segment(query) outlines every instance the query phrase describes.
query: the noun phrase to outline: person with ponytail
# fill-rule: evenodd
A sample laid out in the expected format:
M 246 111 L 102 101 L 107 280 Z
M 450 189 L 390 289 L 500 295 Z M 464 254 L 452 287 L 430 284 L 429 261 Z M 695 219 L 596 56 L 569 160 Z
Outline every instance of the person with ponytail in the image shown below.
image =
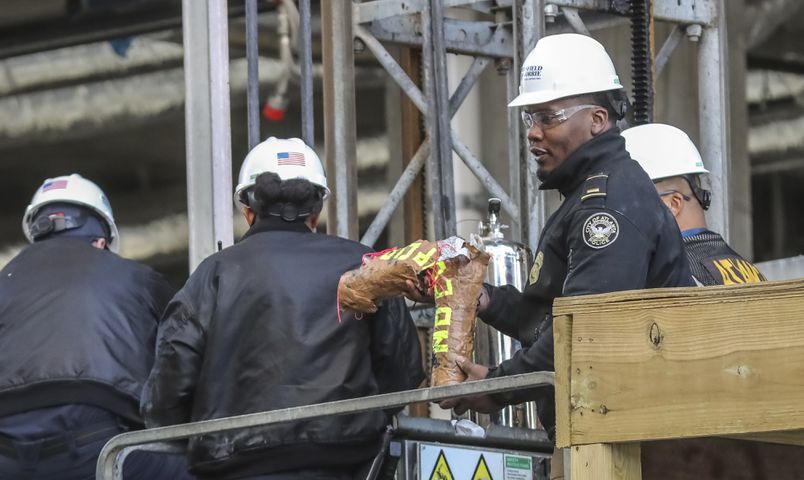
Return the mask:
M 415 388 L 424 380 L 419 343 L 414 325 L 402 298 L 385 301 L 377 313 L 359 318 L 347 314 L 338 319 L 337 288 L 340 275 L 359 266 L 368 248 L 354 241 L 315 232 L 329 191 L 322 165 L 315 152 L 298 139 L 268 139 L 254 148 L 244 160 L 234 197 L 250 227 L 239 243 L 205 259 L 168 306 L 158 333 L 156 359 L 140 405 L 148 426 L 177 424 L 346 399 Z M 373 411 L 206 435 L 189 439 L 188 456 L 191 471 L 201 478 L 323 479 L 341 480 L 363 478 L 382 444 L 382 436 L 393 412 Z

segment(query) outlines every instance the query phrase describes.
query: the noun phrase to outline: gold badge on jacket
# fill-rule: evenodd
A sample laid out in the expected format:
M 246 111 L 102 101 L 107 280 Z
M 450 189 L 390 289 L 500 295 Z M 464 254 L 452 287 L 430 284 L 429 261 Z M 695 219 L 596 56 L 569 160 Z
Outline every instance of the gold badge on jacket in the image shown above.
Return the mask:
M 534 284 L 538 281 L 541 269 L 543 264 L 544 256 L 542 251 L 539 251 L 536 256 L 533 267 L 530 272 L 529 279 L 529 284 Z

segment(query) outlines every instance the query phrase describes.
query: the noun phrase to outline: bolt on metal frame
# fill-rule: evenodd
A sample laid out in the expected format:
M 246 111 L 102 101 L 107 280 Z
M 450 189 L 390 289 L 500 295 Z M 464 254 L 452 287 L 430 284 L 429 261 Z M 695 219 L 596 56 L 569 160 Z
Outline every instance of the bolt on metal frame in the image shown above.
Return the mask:
M 395 408 L 418 402 L 435 402 L 455 397 L 497 393 L 541 386 L 554 385 L 554 372 L 535 372 L 530 373 L 444 386 L 398 392 L 270 411 L 124 433 L 114 437 L 106 443 L 99 456 L 96 471 L 96 479 L 121 479 L 123 464 L 127 455 L 136 450 L 143 450 L 179 453 L 185 451 L 183 446 L 167 443 L 195 436 L 238 429 L 273 425 L 293 421 L 299 421 L 332 416 Z

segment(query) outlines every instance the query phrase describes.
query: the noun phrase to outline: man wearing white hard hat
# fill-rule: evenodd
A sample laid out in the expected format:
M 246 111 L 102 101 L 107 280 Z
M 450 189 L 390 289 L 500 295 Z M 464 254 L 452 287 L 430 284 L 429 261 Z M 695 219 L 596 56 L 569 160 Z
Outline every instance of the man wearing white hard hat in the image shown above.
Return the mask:
M 239 243 L 205 259 L 169 305 L 159 335 L 156 361 L 141 405 L 149 426 L 176 424 L 338 400 L 415 388 L 424 380 L 417 335 L 403 298 L 387 300 L 377 312 L 359 320 L 351 314 L 338 318 L 337 286 L 341 274 L 358 267 L 369 248 L 348 239 L 314 233 L 329 190 L 321 163 L 315 152 L 300 140 L 270 138 L 256 146 L 244 160 L 234 198 L 251 227 Z M 206 435 L 189 441 L 189 459 L 192 470 L 205 478 L 334 479 L 365 478 L 367 468 L 380 449 L 389 412 L 376 411 Z
M 678 223 L 694 278 L 703 285 L 726 285 L 758 282 L 766 280 L 756 266 L 744 259 L 727 244 L 721 235 L 707 228 L 705 213 L 709 206 L 711 193 L 702 186 L 701 176 L 709 173 L 705 168 L 700 153 L 686 133 L 675 127 L 668 125 L 655 123 L 630 128 L 623 132 L 627 149 L 634 160 L 638 162 L 654 182 L 657 192 Z
M 47 179 L 37 190 L 25 212 L 21 226 L 30 244 L 0 271 L 0 449 L 0 478 L 29 479 L 82 479 L 94 477 L 96 460 L 104 444 L 112 437 L 127 430 L 144 428 L 138 403 L 154 357 L 156 331 L 160 314 L 175 291 L 159 274 L 143 264 L 118 257 L 119 235 L 110 204 L 101 189 L 94 183 L 76 174 Z M 180 479 L 187 475 L 184 458 L 136 452 L 125 461 L 123 473 L 127 479 Z
M 542 37 L 523 64 L 519 95 L 508 106 L 521 108 L 530 148 L 537 166 L 540 189 L 557 191 L 564 199 L 558 211 L 551 216 L 542 232 L 528 286 L 522 293 L 511 287 L 486 286 L 480 298 L 479 317 L 487 323 L 522 342 L 524 348 L 511 359 L 490 368 L 460 361 L 472 378 L 487 378 L 554 369 L 551 305 L 556 297 L 591 294 L 636 289 L 693 285 L 675 221 L 656 196 L 652 183 L 636 162 L 629 157 L 615 122 L 625 114 L 626 98 L 611 60 L 602 45 L 590 37 L 574 34 Z M 540 419 L 550 434 L 554 431 L 554 395 L 551 389 L 517 392 L 459 400 L 455 409 L 460 412 L 468 408 L 491 412 L 503 406 L 536 399 Z M 457 402 L 449 401 L 444 406 L 453 406 Z

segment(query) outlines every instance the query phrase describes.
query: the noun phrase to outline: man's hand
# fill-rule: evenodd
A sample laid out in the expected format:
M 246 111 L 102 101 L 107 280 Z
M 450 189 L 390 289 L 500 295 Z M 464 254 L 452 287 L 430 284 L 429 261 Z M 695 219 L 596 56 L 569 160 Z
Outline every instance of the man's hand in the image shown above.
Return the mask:
M 445 400 L 439 403 L 440 407 L 446 409 L 452 408 L 457 415 L 461 415 L 468 410 L 472 410 L 481 413 L 493 413 L 500 410 L 502 406 L 498 404 L 488 395 L 478 395 Z M 457 356 L 455 360 L 457 365 L 468 375 L 467 381 L 486 379 L 489 370 L 488 367 L 474 363 L 465 357 Z
M 424 289 L 416 282 L 409 280 L 406 281 L 407 288 L 404 294 L 406 297 L 415 302 L 431 304 L 434 304 L 434 296 L 432 288 Z

